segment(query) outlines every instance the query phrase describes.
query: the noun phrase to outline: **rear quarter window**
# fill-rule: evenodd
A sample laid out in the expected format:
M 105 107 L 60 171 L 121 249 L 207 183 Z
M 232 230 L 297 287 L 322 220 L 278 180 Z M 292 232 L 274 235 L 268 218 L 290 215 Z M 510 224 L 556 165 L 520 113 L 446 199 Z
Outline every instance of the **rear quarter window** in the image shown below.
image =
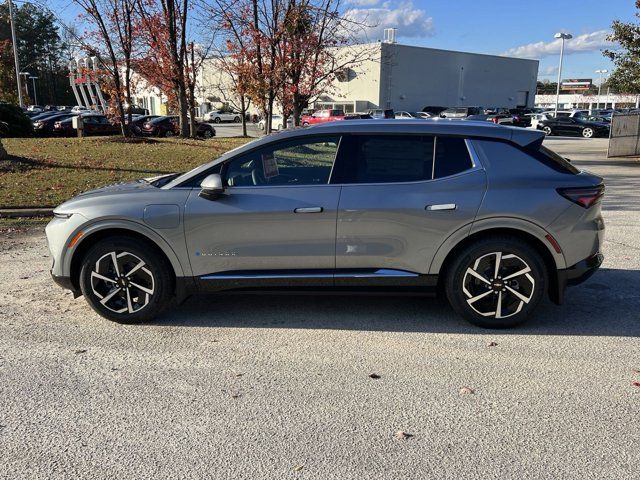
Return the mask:
M 521 148 L 508 142 L 492 140 L 483 140 L 475 139 L 473 144 L 484 166 L 495 171 L 508 174 L 512 172 L 516 172 L 521 175 L 540 173 L 541 168 L 551 169 L 559 173 L 570 174 L 576 174 L 580 171 L 561 156 L 543 146 L 527 148 Z

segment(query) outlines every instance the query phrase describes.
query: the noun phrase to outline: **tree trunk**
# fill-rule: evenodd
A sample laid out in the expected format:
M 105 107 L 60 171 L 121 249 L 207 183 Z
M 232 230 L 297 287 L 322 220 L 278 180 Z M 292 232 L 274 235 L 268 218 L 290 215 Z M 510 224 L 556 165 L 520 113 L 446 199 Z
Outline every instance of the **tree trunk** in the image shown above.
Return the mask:
M 0 160 L 3 160 L 8 158 L 8 154 L 2 143 L 1 138 L 0 141 Z
M 179 84 L 177 90 L 178 95 L 177 95 L 179 114 L 180 136 L 184 138 L 189 138 L 188 102 L 186 91 L 183 84 Z
M 242 123 L 242 134 L 243 138 L 248 136 L 247 131 L 247 123 L 246 119 L 247 113 L 247 109 L 244 95 L 241 95 L 240 98 L 241 105 Z

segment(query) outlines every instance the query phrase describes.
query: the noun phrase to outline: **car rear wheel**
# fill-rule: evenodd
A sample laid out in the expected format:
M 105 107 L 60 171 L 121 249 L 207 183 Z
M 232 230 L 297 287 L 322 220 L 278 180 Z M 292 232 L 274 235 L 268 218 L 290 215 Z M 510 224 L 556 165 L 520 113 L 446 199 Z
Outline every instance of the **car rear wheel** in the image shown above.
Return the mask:
M 234 123 L 239 123 L 241 122 L 241 118 L 239 116 L 235 116 L 237 117 L 234 117 Z
M 588 127 L 587 127 L 582 130 L 582 136 L 585 138 L 592 138 L 594 135 L 594 131 L 592 128 Z
M 214 123 L 219 124 L 221 121 L 220 117 L 216 117 L 215 116 Z
M 82 260 L 80 276 L 80 287 L 85 298 L 93 309 L 104 318 L 120 323 L 137 323 L 149 320 L 157 316 L 169 305 L 174 281 L 170 267 L 165 259 L 153 249 L 140 242 L 124 237 L 112 237 L 100 241 L 90 249 Z
M 548 136 L 553 134 L 553 132 L 552 128 L 548 126 L 544 126 L 542 130 L 544 131 L 545 135 L 549 135 Z
M 167 130 L 164 135 L 166 137 L 172 137 L 174 136 L 174 132 L 171 130 Z
M 214 135 L 214 131 L 209 128 L 207 128 L 207 129 L 203 131 L 202 136 L 203 138 L 208 139 L 212 138 Z
M 546 286 L 547 275 L 543 260 L 534 248 L 522 240 L 510 237 L 496 237 L 482 240 L 466 247 L 454 258 L 447 271 L 445 282 L 446 295 L 454 310 L 471 323 L 484 328 L 507 328 L 515 326 L 524 321 L 530 313 L 534 311 L 542 299 Z

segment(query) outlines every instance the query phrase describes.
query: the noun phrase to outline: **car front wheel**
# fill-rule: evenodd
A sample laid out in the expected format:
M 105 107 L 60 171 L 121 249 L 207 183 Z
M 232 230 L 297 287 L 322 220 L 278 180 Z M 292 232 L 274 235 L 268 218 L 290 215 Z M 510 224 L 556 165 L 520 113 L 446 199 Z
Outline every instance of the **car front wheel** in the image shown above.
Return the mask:
M 212 138 L 214 135 L 214 131 L 209 128 L 207 128 L 207 129 L 203 131 L 202 136 L 203 138 L 208 139 Z
M 235 116 L 237 117 L 234 117 L 234 123 L 239 123 L 241 122 L 241 118 L 239 116 Z
M 548 126 L 544 126 L 542 130 L 544 131 L 545 135 L 547 135 L 548 136 L 553 134 L 553 132 L 552 128 Z
M 216 117 L 214 120 L 214 123 L 219 124 L 221 121 L 220 117 Z
M 542 299 L 546 288 L 546 280 L 547 276 L 544 263 L 537 251 L 524 241 L 509 237 L 496 237 L 479 241 L 466 247 L 454 258 L 447 271 L 445 287 L 447 297 L 454 310 L 474 325 L 486 328 L 507 328 L 515 326 L 524 321 L 530 313 L 534 311 Z
M 152 319 L 162 312 L 170 303 L 174 281 L 170 267 L 165 259 L 153 249 L 142 243 L 126 237 L 112 237 L 100 241 L 89 250 L 82 260 L 80 276 L 80 287 L 85 298 L 93 309 L 104 318 L 120 323 L 138 323 Z
M 588 127 L 582 130 L 582 136 L 585 138 L 592 138 L 594 135 L 594 131 L 592 128 Z

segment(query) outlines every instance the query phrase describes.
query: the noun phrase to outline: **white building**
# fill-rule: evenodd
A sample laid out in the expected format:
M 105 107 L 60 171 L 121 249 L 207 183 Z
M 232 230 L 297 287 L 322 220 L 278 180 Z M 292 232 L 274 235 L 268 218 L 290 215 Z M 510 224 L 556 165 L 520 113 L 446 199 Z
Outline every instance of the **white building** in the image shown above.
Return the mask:
M 427 106 L 440 106 L 444 107 L 461 106 L 506 107 L 533 106 L 538 72 L 538 61 L 523 59 L 436 49 L 404 45 L 388 42 L 359 46 L 373 50 L 370 57 L 359 65 L 349 69 L 334 82 L 329 92 L 313 103 L 315 108 L 342 108 L 347 112 L 361 112 L 373 108 L 391 108 L 395 110 L 418 111 Z
M 532 60 L 402 45 L 391 42 L 380 42 L 342 48 L 342 55 L 363 59 L 343 71 L 322 96 L 312 101 L 310 106 L 316 109 L 327 108 L 343 109 L 346 113 L 361 112 L 377 108 L 412 111 L 422 110 L 426 106 L 439 106 L 443 107 L 462 106 L 503 107 L 533 106 L 538 70 L 538 61 Z M 220 66 L 221 59 L 211 58 L 204 62 L 199 72 L 196 93 L 201 115 L 212 109 L 228 104 L 232 109 L 239 110 L 239 103 L 234 93 L 232 79 Z M 138 88 L 136 96 L 139 104 L 157 113 L 162 111 L 163 97 L 156 88 Z M 250 112 L 256 112 L 255 106 L 251 106 Z
M 603 94 L 599 96 L 596 94 L 560 94 L 558 101 L 560 109 L 567 109 L 578 108 L 582 109 L 607 108 L 626 108 L 631 107 L 636 108 L 640 107 L 640 95 L 610 94 Z M 556 95 L 551 94 L 535 95 L 535 102 L 536 106 L 547 108 L 555 107 Z

